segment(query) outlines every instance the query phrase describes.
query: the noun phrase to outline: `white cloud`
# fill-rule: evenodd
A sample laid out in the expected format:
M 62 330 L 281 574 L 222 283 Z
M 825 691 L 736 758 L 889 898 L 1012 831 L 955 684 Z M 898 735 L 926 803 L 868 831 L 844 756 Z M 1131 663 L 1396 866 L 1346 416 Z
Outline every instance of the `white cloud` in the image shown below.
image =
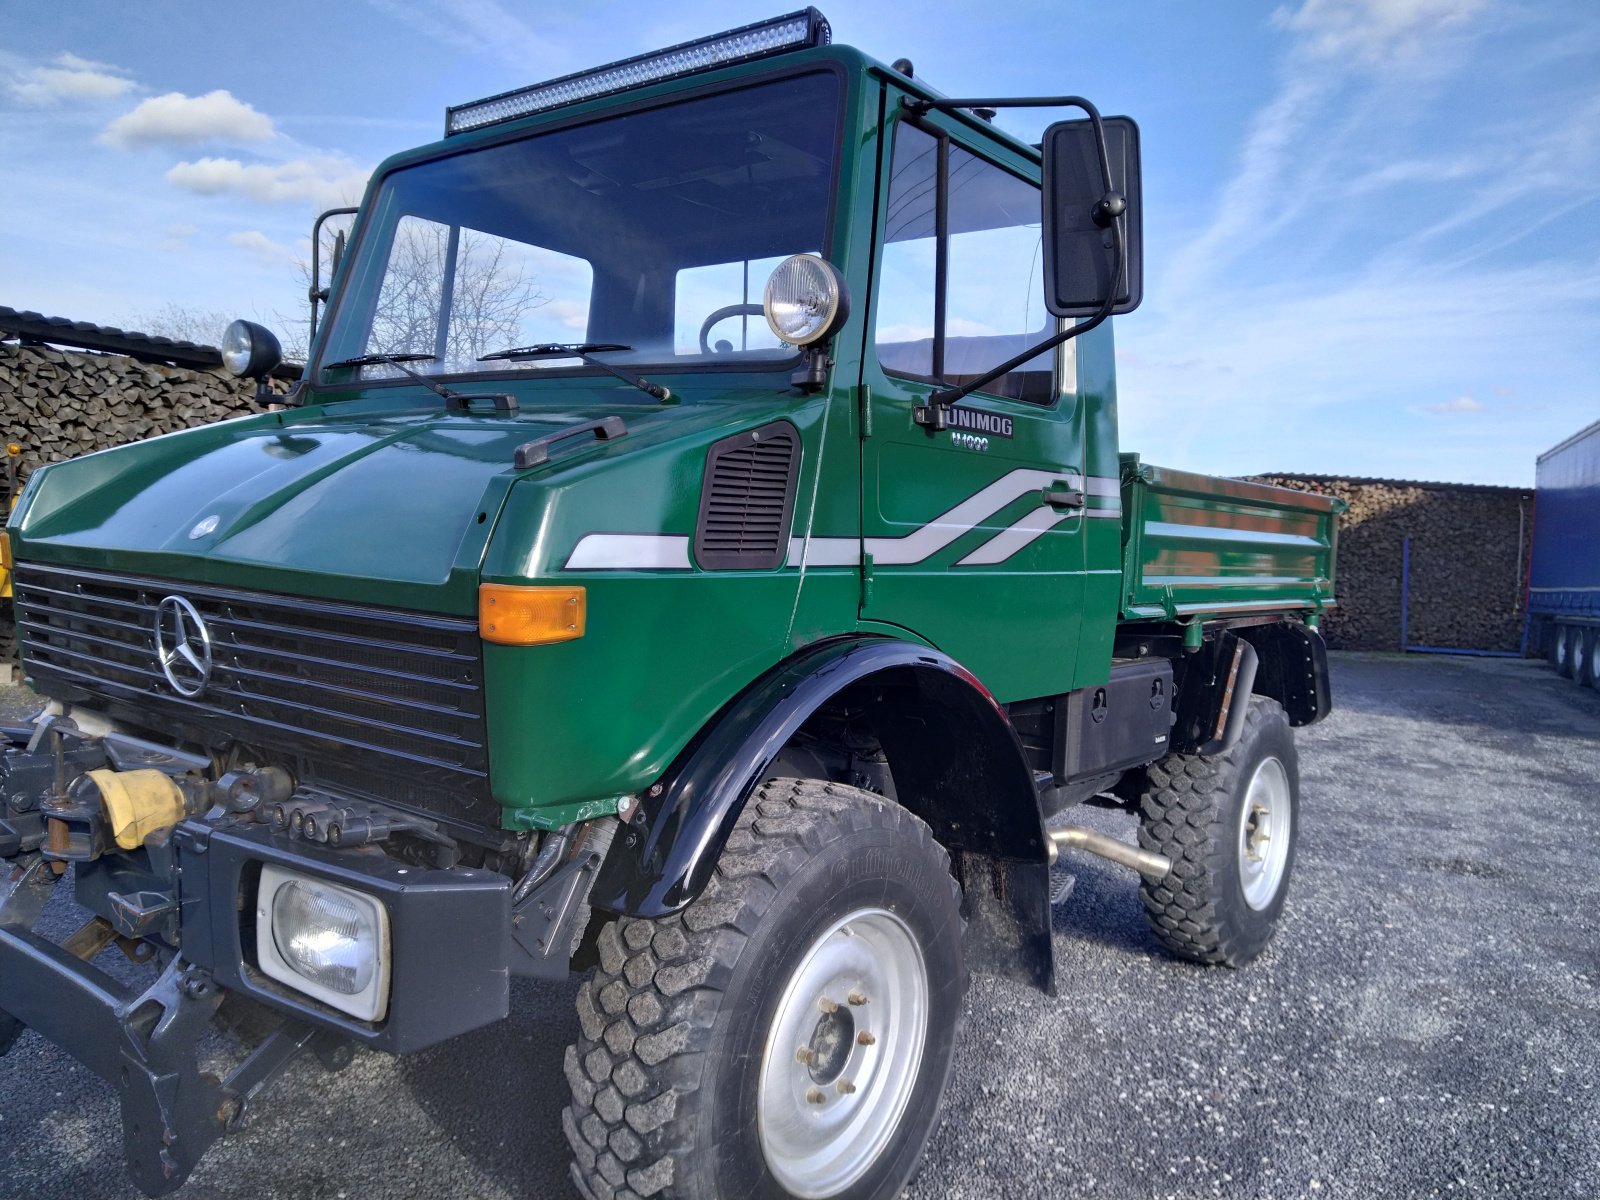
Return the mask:
M 26 68 L 7 84 L 7 89 L 16 100 L 34 107 L 50 107 L 65 101 L 90 102 L 117 98 L 134 88 L 135 83 L 122 68 L 85 59 L 64 51 L 55 57 L 49 65 Z
M 191 162 L 179 162 L 165 174 L 169 182 L 182 189 L 206 196 L 234 195 L 265 203 L 287 203 L 308 202 L 320 208 L 350 205 L 359 200 L 369 173 L 341 155 L 323 155 L 275 164 L 246 164 L 236 159 L 207 157 Z
M 1316 58 L 1351 59 L 1371 65 L 1415 57 L 1441 35 L 1463 26 L 1484 7 L 1484 0 L 1304 0 L 1297 10 L 1282 6 L 1273 13 L 1273 24 L 1302 37 L 1305 50 Z
M 101 142 L 125 148 L 156 145 L 191 145 L 214 141 L 245 143 L 269 141 L 276 135 L 271 119 L 233 96 L 228 91 L 219 89 L 202 96 L 192 97 L 176 92 L 149 98 L 110 123 L 100 136 Z
M 1426 411 L 1434 414 L 1445 415 L 1481 413 L 1487 411 L 1488 407 L 1468 394 L 1462 394 L 1451 400 L 1427 406 Z
M 260 265 L 271 266 L 299 261 L 302 254 L 294 247 L 274 240 L 257 229 L 229 234 L 227 239 L 229 243 L 250 252 Z
M 558 299 L 548 302 L 548 314 L 556 320 L 562 327 L 580 332 L 586 331 L 589 321 L 589 307 L 587 303 L 571 300 Z

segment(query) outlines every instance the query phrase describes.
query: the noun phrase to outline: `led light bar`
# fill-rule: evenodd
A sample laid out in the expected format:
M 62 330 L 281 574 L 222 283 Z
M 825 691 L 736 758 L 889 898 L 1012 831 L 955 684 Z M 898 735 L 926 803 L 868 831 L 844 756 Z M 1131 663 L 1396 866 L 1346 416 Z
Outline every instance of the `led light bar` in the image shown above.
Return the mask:
M 745 61 L 830 43 L 832 30 L 826 18 L 813 6 L 801 11 L 574 74 L 447 109 L 445 134 L 450 136 L 570 104 Z

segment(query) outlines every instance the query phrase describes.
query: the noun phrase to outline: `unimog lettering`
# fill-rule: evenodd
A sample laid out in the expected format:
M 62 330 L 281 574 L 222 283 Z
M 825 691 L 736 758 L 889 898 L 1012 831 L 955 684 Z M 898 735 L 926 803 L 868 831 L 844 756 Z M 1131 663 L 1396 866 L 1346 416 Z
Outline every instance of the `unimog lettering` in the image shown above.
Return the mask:
M 971 408 L 963 405 L 955 404 L 947 408 L 949 423 L 953 429 L 980 433 L 1009 439 L 1013 438 L 1013 421 L 1010 417 Z
M 406 1055 L 507 1018 L 512 978 L 582 979 L 563 1121 L 577 1195 L 898 1197 L 935 1129 L 971 971 L 1052 988 L 1051 867 L 1062 854 L 1090 853 L 1137 871 L 1153 936 L 1180 957 L 1242 965 L 1272 936 L 1292 873 L 1301 799 L 1293 732 L 1331 709 L 1319 616 L 1332 604 L 1336 500 L 1152 467 L 1119 446 L 1113 319 L 1140 304 L 1143 260 L 1138 128 L 1077 98 L 954 99 L 845 45 L 812 9 L 448 110 L 444 137 L 380 165 L 327 278 L 316 239 L 310 361 L 284 406 L 35 470 L 6 528 L 26 678 L 45 704 L 0 755 L 0 1053 L 31 1026 L 117 1088 L 130 1176 L 150 1196 L 179 1188 L 215 1140 L 234 1134 L 305 1051 L 336 1070 L 359 1048 Z M 481 252 L 518 264 L 545 304 L 487 320 L 457 276 Z M 231 371 L 260 381 L 280 358 L 270 331 L 237 321 L 222 348 Z M 972 112 L 1018 104 L 1066 110 L 1037 148 Z M 35 927 L 64 878 L 89 924 L 64 947 Z M 1137 845 L 1071 822 L 1086 801 L 1138 809 Z M 154 970 L 133 986 L 93 962 L 113 941 Z M 215 1065 L 211 1030 L 230 1030 L 236 1054 Z

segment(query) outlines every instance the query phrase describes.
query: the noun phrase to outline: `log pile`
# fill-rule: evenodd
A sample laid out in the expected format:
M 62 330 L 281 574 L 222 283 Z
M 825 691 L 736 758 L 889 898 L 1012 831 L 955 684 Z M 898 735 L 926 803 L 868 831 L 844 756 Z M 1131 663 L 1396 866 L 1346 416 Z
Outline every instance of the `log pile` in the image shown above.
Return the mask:
M 1254 476 L 1255 481 L 1336 496 L 1349 503 L 1349 511 L 1340 518 L 1336 588 L 1339 608 L 1326 617 L 1323 628 L 1331 648 L 1370 650 L 1400 650 L 1404 545 L 1410 539 L 1410 580 L 1406 645 L 1427 647 L 1509 651 L 1519 649 L 1524 619 L 1525 576 L 1532 525 L 1532 489 L 1352 478 L 1299 476 Z
M 48 348 L 0 344 L 0 410 L 4 415 L 0 438 L 22 444 L 22 476 L 34 467 L 111 446 L 254 411 L 254 383 L 224 374 L 146 363 L 115 355 L 65 352 Z

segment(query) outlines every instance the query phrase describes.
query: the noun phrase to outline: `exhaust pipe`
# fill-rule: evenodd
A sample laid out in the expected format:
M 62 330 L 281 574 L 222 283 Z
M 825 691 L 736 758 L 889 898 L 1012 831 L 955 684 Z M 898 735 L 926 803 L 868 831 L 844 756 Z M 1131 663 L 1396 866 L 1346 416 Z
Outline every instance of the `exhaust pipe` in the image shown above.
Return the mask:
M 1172 869 L 1172 863 L 1168 858 L 1083 827 L 1067 827 L 1048 831 L 1048 862 L 1054 867 L 1062 851 L 1071 848 L 1082 850 L 1135 870 L 1153 882 L 1163 879 Z

